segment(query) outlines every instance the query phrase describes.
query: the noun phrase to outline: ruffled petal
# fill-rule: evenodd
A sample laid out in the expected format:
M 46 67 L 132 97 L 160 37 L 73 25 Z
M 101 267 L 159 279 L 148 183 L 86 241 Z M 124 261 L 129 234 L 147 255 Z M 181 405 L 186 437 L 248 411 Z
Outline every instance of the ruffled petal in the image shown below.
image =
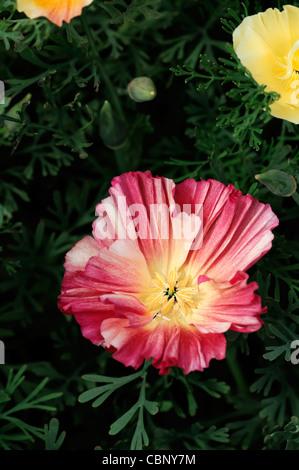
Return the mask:
M 103 303 L 96 298 L 85 300 L 82 297 L 76 301 L 72 303 L 72 313 L 75 319 L 80 326 L 81 330 L 82 336 L 91 341 L 94 345 L 98 346 L 103 345 L 104 339 L 101 332 L 102 322 L 113 317 L 114 313 L 114 304 L 107 304 Z
M 219 333 L 228 331 L 229 329 L 248 333 L 256 331 L 261 328 L 262 322 L 259 316 L 268 310 L 262 307 L 260 296 L 254 293 L 258 286 L 255 282 L 247 284 L 248 274 L 239 272 L 230 282 L 216 282 L 211 279 L 207 278 L 199 284 L 200 302 L 198 310 L 198 319 L 195 323 L 198 328 L 201 332 Z
M 275 91 L 281 95 L 286 99 L 290 95 L 285 92 L 285 85 L 283 80 L 277 78 L 278 72 L 274 70 L 279 68 L 278 58 L 287 56 L 289 51 L 288 47 L 284 47 L 283 54 L 281 55 L 276 54 L 271 46 L 256 29 L 251 26 L 251 21 L 244 21 L 244 25 L 243 23 L 234 31 L 233 38 L 234 49 L 243 66 L 247 68 L 257 83 L 266 86 L 266 92 Z M 261 18 L 259 22 L 264 28 Z M 253 17 L 246 17 L 247 20 Z M 282 46 L 286 45 L 283 41 Z
M 75 245 L 66 255 L 66 260 L 64 266 L 67 272 L 74 272 L 83 270 L 91 257 L 98 255 L 101 247 L 92 237 L 86 235 L 82 240 L 78 241 Z
M 264 55 L 264 58 L 283 57 L 287 56 L 293 45 L 292 38 L 292 31 L 290 27 L 289 17 L 295 16 L 295 21 L 299 19 L 298 7 L 286 6 L 282 12 L 276 8 L 270 8 L 263 12 L 246 17 L 242 22 L 235 30 L 233 34 L 233 41 L 236 52 L 244 42 L 248 42 L 247 49 L 243 49 L 244 53 L 260 55 Z
M 95 286 L 100 292 L 105 293 L 109 292 L 114 293 L 118 292 L 136 294 L 141 292 L 150 284 L 151 280 L 143 255 L 130 240 L 118 240 L 111 245 L 109 249 L 102 249 L 98 256 L 90 259 L 82 276 L 82 280 L 85 284 L 86 280 L 90 286 Z
M 226 345 L 226 341 L 223 334 L 202 334 L 195 327 L 185 328 L 181 328 L 177 325 L 172 325 L 168 322 L 161 322 L 154 328 L 149 326 L 138 329 L 130 328 L 129 320 L 111 318 L 103 322 L 101 331 L 105 341 L 105 347 L 115 349 L 113 357 L 127 366 L 130 366 L 136 369 L 141 366 L 144 360 L 153 359 L 152 365 L 159 369 L 159 374 L 163 375 L 168 373 L 171 367 L 177 366 L 183 369 L 186 374 L 197 369 L 201 371 L 209 366 L 211 359 L 221 360 L 225 357 Z
M 114 307 L 112 304 L 108 305 L 103 304 L 99 299 L 100 293 L 97 286 L 91 287 L 89 282 L 81 283 L 77 280 L 85 269 L 90 260 L 97 256 L 100 250 L 100 246 L 92 237 L 86 236 L 75 245 L 66 255 L 66 261 L 64 266 L 66 270 L 63 279 L 61 292 L 59 299 L 58 306 L 63 313 L 67 315 L 73 315 L 81 328 L 82 335 L 96 345 L 100 345 L 103 339 L 100 332 L 102 320 L 111 317 L 114 313 Z
M 231 185 L 227 186 L 214 180 L 196 182 L 192 179 L 177 185 L 175 190 L 174 197 L 181 205 L 187 199 L 194 206 L 199 203 L 203 204 L 203 246 L 198 250 L 190 251 L 184 266 L 196 276 L 205 275 L 215 280 L 231 280 L 238 271 L 245 271 L 262 257 L 272 246 L 273 234 L 271 230 L 277 226 L 279 222 L 269 205 L 265 205 L 248 195 L 244 196 Z
M 59 308 L 66 314 L 70 314 L 75 312 L 79 303 L 81 306 L 84 301 L 95 303 L 98 309 L 100 296 L 109 293 L 123 292 L 130 293 L 138 293 L 150 284 L 151 279 L 148 273 L 144 258 L 131 241 L 117 241 L 112 244 L 109 249 L 105 248 L 99 249 L 97 242 L 90 237 L 85 237 L 67 254 L 65 266 L 66 270 L 62 284 L 62 289 L 59 299 Z
M 99 216 L 93 225 L 93 237 L 99 241 L 107 239 L 128 239 L 133 240 L 144 256 L 151 275 L 158 270 L 167 273 L 175 268 L 179 269 L 185 260 L 197 234 L 201 231 L 201 218 L 197 215 L 184 213 L 182 208 L 175 204 L 172 194 L 175 186 L 173 181 L 166 178 L 152 177 L 151 172 L 144 172 L 127 173 L 113 179 L 110 191 L 110 196 L 97 205 L 96 209 Z
M 72 314 L 72 304 L 75 306 L 77 302 L 81 302 L 93 300 L 97 300 L 99 294 L 97 290 L 93 291 L 88 283 L 82 286 L 77 283 L 77 277 L 80 272 L 83 272 L 89 260 L 95 256 L 97 256 L 100 250 L 100 246 L 92 237 L 86 236 L 75 245 L 66 255 L 66 260 L 64 265 L 65 269 L 65 273 L 63 278 L 61 292 L 59 299 L 58 306 L 64 314 Z
M 108 294 L 100 296 L 101 303 L 110 304 L 114 305 L 114 312 L 116 317 L 121 318 L 128 318 L 131 327 L 140 327 L 149 324 L 152 320 L 152 318 L 144 304 L 135 297 L 131 295 L 123 294 Z

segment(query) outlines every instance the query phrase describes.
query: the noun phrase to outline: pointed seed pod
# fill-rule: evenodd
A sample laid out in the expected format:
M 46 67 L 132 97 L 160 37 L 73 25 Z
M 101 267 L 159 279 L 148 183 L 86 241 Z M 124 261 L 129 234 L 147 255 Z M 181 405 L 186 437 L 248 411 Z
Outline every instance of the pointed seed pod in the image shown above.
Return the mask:
M 118 117 L 112 108 L 109 102 L 105 101 L 101 109 L 100 114 L 100 136 L 104 144 L 109 148 L 115 150 L 120 148 L 125 145 L 127 137 L 127 127 L 125 123 L 120 119 Z
M 295 192 L 297 188 L 297 184 L 295 178 L 287 173 L 283 171 L 277 170 L 270 170 L 262 174 L 256 175 L 255 174 L 255 178 L 261 183 L 267 187 L 273 194 L 280 196 L 287 197 L 292 196 Z

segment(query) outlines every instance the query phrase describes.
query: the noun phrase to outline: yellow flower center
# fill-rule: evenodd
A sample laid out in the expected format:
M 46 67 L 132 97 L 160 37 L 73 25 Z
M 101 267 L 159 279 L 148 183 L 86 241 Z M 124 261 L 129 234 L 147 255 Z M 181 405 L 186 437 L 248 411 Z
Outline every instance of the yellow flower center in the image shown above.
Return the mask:
M 157 318 L 161 318 L 168 321 L 174 321 L 178 323 L 185 321 L 187 316 L 193 312 L 197 305 L 198 288 L 191 280 L 186 277 L 183 279 L 181 273 L 178 273 L 175 269 L 166 276 L 156 272 L 152 279 L 152 283 L 142 300 L 144 304 L 148 307 L 149 314 L 153 315 L 153 320 Z
M 288 57 L 278 58 L 280 64 L 279 68 L 276 68 L 275 71 L 278 71 L 277 78 L 287 80 L 286 87 L 287 91 L 291 89 L 296 90 L 299 86 L 299 39 L 294 45 L 289 54 Z

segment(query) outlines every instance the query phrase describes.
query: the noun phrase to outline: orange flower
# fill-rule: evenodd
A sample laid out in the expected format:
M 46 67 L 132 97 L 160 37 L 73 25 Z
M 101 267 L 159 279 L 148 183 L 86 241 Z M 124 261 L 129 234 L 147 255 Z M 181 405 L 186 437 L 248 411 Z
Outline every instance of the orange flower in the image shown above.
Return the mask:
M 31 19 L 43 16 L 48 18 L 52 22 L 58 26 L 62 26 L 63 21 L 68 22 L 73 18 L 77 16 L 81 15 L 83 7 L 90 5 L 94 0 L 24 0 L 17 0 L 17 9 L 19 12 L 23 12 Z

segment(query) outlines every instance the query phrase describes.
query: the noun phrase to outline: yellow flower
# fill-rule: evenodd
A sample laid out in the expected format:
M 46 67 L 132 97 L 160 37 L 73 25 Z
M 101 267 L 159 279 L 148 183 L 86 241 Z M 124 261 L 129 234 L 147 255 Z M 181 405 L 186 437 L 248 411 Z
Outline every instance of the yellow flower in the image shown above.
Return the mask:
M 270 92 L 277 92 L 281 97 L 270 106 L 272 116 L 298 124 L 299 120 L 299 8 L 291 5 L 285 5 L 283 11 L 270 8 L 261 13 L 246 17 L 233 33 L 233 43 L 234 49 L 241 62 L 248 70 L 257 83 L 266 86 L 265 91 Z
M 31 19 L 43 16 L 48 18 L 52 22 L 59 26 L 62 26 L 63 21 L 68 22 L 73 18 L 77 16 L 81 15 L 83 6 L 84 7 L 91 4 L 94 0 L 17 0 L 17 9 L 19 12 L 23 12 Z

